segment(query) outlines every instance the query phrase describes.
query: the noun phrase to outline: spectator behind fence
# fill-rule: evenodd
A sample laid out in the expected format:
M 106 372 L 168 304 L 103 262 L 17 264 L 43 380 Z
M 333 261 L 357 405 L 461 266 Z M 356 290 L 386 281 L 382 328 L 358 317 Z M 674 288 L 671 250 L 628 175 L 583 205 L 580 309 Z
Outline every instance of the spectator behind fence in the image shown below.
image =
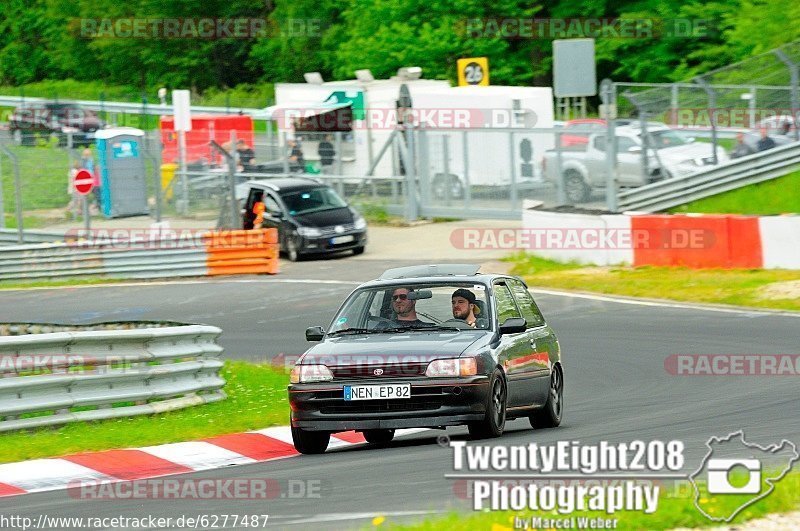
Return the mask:
M 83 196 L 77 192 L 74 186 L 74 180 L 78 172 L 82 169 L 80 161 L 74 161 L 73 164 L 68 173 L 68 193 L 70 196 L 70 201 L 67 207 L 67 216 L 71 215 L 73 219 L 78 217 L 82 211 L 84 196 Z
M 239 162 L 243 169 L 247 170 L 255 164 L 255 153 L 253 149 L 249 147 L 245 140 L 241 139 L 237 141 L 237 151 L 239 158 Z
M 323 141 L 319 143 L 318 152 L 323 173 L 329 173 L 330 166 L 333 165 L 336 153 L 333 145 L 331 142 L 332 137 L 330 135 L 326 135 Z
M 290 139 L 287 143 L 290 150 L 289 159 L 290 172 L 291 171 L 305 172 L 305 162 L 303 153 L 298 141 L 294 139 Z
M 737 143 L 733 149 L 730 155 L 732 159 L 742 157 L 753 153 L 755 151 L 744 142 L 744 133 L 737 133 L 736 137 Z
M 761 152 L 776 147 L 776 143 L 768 134 L 768 130 L 765 126 L 760 129 L 761 137 L 757 144 L 757 151 Z

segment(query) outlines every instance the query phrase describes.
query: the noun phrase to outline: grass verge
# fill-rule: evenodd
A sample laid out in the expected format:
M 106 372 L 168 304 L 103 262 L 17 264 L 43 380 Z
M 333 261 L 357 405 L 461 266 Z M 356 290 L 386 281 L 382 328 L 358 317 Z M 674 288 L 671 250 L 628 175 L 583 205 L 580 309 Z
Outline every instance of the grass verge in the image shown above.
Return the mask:
M 775 215 L 787 213 L 800 213 L 800 172 L 795 172 L 783 177 L 737 189 L 710 197 L 694 201 L 672 209 L 671 213 L 707 213 L 761 215 Z
M 518 252 L 505 260 L 513 263 L 512 274 L 522 276 L 530 286 L 536 286 L 630 296 L 693 302 L 723 304 L 785 310 L 800 310 L 800 271 L 784 270 L 710 269 L 703 270 L 684 268 L 654 267 L 588 267 L 573 263 L 564 264 Z
M 515 517 L 530 520 L 531 516 L 545 519 L 560 519 L 569 517 L 612 518 L 618 519 L 617 529 L 646 529 L 653 530 L 672 529 L 678 527 L 712 527 L 721 525 L 706 518 L 695 506 L 692 500 L 694 489 L 686 489 L 678 495 L 670 495 L 663 492 L 659 499 L 658 508 L 652 515 L 636 512 L 622 512 L 609 515 L 604 512 L 590 511 L 580 511 L 567 515 L 561 515 L 556 512 L 510 511 L 501 511 L 486 513 L 472 513 L 468 515 L 453 512 L 443 517 L 431 518 L 416 524 L 404 526 L 388 526 L 391 529 L 424 530 L 428 531 L 439 530 L 464 529 L 503 531 L 514 529 Z M 743 510 L 728 525 L 732 526 L 773 513 L 789 512 L 800 507 L 800 473 L 794 473 L 787 476 L 776 484 L 775 490 L 768 496 Z M 723 495 L 706 501 L 711 505 L 702 504 L 706 510 L 713 509 L 710 514 L 726 514 L 738 507 L 741 502 Z
M 121 278 L 117 279 L 93 277 L 87 278 L 78 278 L 55 280 L 16 281 L 0 281 L 0 291 L 5 290 L 14 290 L 36 288 L 47 288 L 69 286 L 98 285 L 105 284 L 116 284 L 134 281 L 141 282 L 147 279 L 125 279 Z
M 221 373 L 227 383 L 224 389 L 228 395 L 227 399 L 219 402 L 161 414 L 85 423 L 76 423 L 55 427 L 0 434 L 0 463 L 63 455 L 79 452 L 160 444 L 199 439 L 224 434 L 264 428 L 273 425 L 287 425 L 289 410 L 286 392 L 289 377 L 283 370 L 270 366 L 237 361 L 226 361 Z

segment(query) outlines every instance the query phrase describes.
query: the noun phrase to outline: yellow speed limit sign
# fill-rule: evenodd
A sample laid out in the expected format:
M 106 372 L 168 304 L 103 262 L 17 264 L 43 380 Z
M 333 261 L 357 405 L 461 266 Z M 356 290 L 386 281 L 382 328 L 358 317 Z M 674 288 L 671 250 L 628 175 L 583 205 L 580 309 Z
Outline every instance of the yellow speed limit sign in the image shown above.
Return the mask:
M 458 59 L 457 63 L 458 75 L 458 86 L 472 85 L 489 86 L 489 77 L 488 58 L 484 57 L 478 57 L 476 58 L 466 58 Z

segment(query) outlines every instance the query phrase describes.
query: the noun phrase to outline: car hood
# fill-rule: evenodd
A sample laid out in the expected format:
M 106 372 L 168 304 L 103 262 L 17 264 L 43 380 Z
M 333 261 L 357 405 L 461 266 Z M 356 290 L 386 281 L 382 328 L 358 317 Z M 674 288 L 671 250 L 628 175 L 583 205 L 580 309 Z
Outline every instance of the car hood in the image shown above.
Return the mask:
M 476 332 L 472 331 L 450 332 L 441 331 L 415 332 L 402 333 L 384 333 L 359 336 L 347 336 L 330 338 L 308 350 L 301 360 L 301 364 L 315 364 L 319 363 L 334 366 L 418 362 L 427 362 L 434 359 L 460 356 L 474 343 L 493 335 L 490 331 Z
M 354 215 L 348 207 L 344 207 L 333 209 L 295 215 L 294 218 L 304 226 L 315 227 L 324 227 L 336 225 L 350 224 L 354 223 Z

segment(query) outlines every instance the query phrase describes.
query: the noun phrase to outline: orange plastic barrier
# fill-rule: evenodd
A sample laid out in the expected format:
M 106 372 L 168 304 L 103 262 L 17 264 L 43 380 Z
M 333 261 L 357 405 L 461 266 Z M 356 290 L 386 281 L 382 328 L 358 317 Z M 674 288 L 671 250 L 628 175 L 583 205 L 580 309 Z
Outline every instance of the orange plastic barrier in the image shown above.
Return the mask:
M 268 229 L 220 231 L 208 233 L 204 235 L 207 256 L 208 275 L 257 274 L 263 273 L 272 274 L 278 274 L 278 258 L 279 254 L 277 229 Z
M 634 266 L 652 265 L 657 266 L 679 266 L 695 268 L 758 268 L 763 266 L 759 229 L 757 217 L 722 215 L 689 216 L 685 215 L 653 215 L 651 216 L 632 216 L 631 221 L 634 246 Z

